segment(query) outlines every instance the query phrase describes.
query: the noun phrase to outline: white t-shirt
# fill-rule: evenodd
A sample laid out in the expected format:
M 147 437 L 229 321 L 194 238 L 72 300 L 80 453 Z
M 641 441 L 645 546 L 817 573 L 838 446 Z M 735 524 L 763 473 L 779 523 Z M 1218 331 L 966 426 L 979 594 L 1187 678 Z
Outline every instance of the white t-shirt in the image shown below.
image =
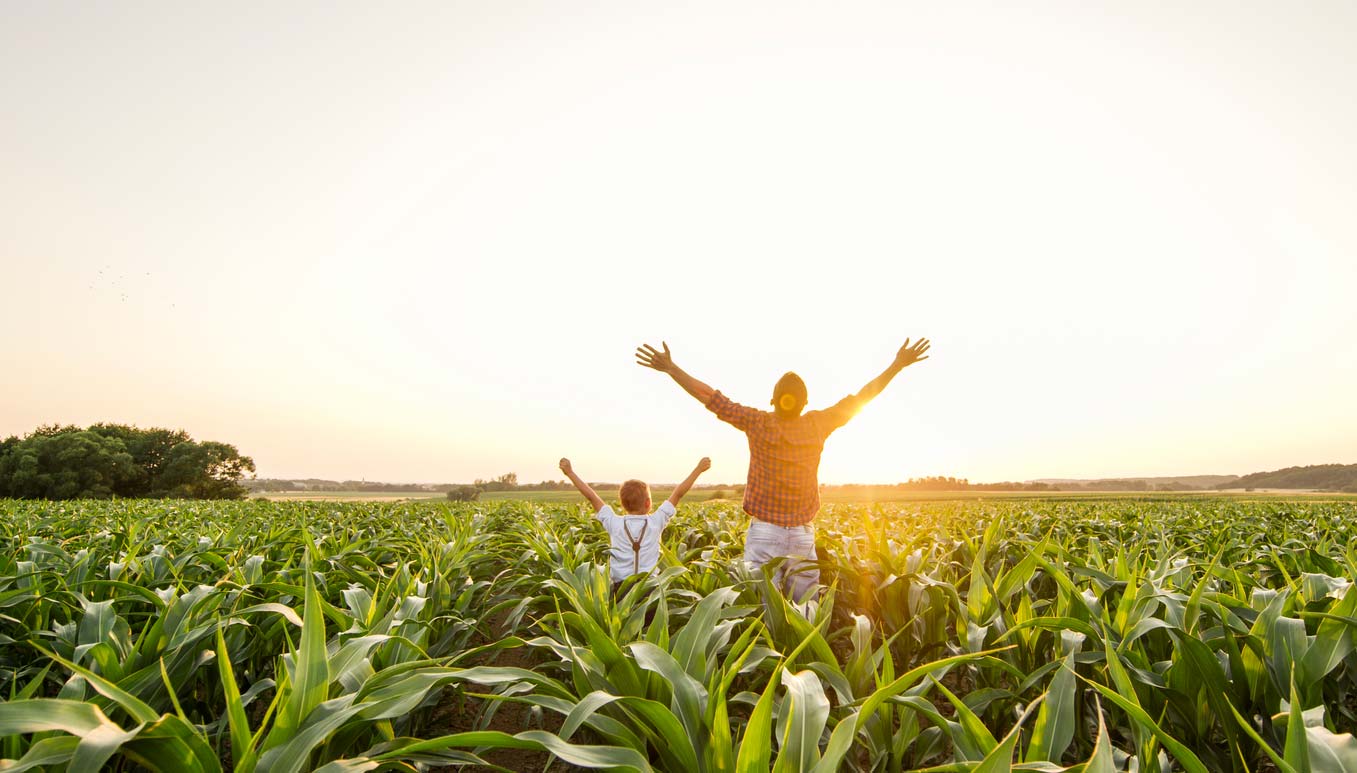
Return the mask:
M 618 515 L 606 504 L 596 515 L 610 536 L 610 574 L 613 582 L 621 581 L 635 573 L 652 571 L 658 562 L 660 538 L 662 530 L 676 511 L 671 502 L 665 501 L 650 515 Z M 639 570 L 636 564 L 636 553 L 633 540 L 639 543 Z

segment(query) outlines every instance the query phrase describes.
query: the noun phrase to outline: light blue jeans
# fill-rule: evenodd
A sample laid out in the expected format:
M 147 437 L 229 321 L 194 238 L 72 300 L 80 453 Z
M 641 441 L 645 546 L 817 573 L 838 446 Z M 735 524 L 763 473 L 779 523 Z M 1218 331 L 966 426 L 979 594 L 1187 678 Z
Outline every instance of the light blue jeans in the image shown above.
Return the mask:
M 784 557 L 789 558 L 775 569 L 774 582 L 785 591 L 790 590 L 790 597 L 795 601 L 803 601 L 808 593 L 819 581 L 814 529 L 810 524 L 800 526 L 784 527 L 753 518 L 747 531 L 744 559 L 752 569 L 758 569 L 775 558 Z

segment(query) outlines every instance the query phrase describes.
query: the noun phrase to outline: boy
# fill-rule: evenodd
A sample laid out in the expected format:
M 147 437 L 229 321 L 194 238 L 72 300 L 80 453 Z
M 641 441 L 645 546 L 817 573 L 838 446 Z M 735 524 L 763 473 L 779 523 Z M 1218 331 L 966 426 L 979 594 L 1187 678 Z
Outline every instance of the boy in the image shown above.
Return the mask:
M 661 532 L 675 512 L 678 503 L 702 473 L 711 467 L 710 459 L 704 456 L 685 480 L 676 487 L 668 500 L 651 514 L 650 510 L 652 502 L 649 488 L 644 482 L 634 479 L 624 482 L 619 493 L 626 515 L 618 516 L 609 505 L 605 504 L 593 489 L 576 475 L 569 460 L 565 458 L 560 459 L 560 469 L 593 506 L 597 517 L 610 536 L 610 574 L 614 592 L 628 576 L 653 571 L 658 561 Z

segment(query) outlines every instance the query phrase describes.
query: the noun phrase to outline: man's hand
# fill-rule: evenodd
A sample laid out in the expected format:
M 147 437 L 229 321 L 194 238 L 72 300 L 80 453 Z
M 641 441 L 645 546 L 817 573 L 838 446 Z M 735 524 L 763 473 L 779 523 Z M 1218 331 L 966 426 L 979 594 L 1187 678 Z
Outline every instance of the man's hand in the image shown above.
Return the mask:
M 668 375 L 690 395 L 706 406 L 711 401 L 715 393 L 713 388 L 688 374 L 675 364 L 666 342 L 662 342 L 662 350 L 658 350 L 648 344 L 638 347 L 635 353 L 637 364 L 659 371 Z
M 663 351 L 658 350 L 647 344 L 638 347 L 635 353 L 637 364 L 666 373 L 673 373 L 675 368 L 667 342 L 662 342 Z
M 568 476 L 572 474 L 572 466 L 570 460 L 567 458 L 562 458 L 559 463 L 559 467 L 563 473 Z
M 921 338 L 911 346 L 910 339 L 906 339 L 905 343 L 899 350 L 891 365 L 862 389 L 857 395 L 860 403 L 873 399 L 881 393 L 884 389 L 899 372 L 910 365 L 928 358 L 926 354 L 930 347 L 930 342 L 925 338 Z M 848 421 L 846 415 L 839 424 Z
M 711 467 L 711 461 L 709 457 L 703 457 L 696 466 L 696 471 L 700 473 L 709 470 Z
M 895 367 L 902 369 L 917 362 L 928 359 L 926 353 L 931 345 L 927 338 L 921 338 L 912 347 L 908 338 L 897 354 L 894 363 Z

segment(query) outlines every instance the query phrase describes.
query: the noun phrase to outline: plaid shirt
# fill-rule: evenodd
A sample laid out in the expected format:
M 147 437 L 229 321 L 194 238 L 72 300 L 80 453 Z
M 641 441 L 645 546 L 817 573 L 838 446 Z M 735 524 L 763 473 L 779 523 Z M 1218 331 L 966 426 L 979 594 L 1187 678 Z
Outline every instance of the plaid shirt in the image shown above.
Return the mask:
M 848 422 L 866 402 L 852 395 L 829 408 L 788 418 L 735 403 L 717 390 L 706 405 L 717 417 L 746 433 L 750 450 L 750 462 L 742 509 L 760 520 L 784 527 L 803 525 L 813 520 L 819 510 L 818 469 L 824 442 L 833 431 Z

